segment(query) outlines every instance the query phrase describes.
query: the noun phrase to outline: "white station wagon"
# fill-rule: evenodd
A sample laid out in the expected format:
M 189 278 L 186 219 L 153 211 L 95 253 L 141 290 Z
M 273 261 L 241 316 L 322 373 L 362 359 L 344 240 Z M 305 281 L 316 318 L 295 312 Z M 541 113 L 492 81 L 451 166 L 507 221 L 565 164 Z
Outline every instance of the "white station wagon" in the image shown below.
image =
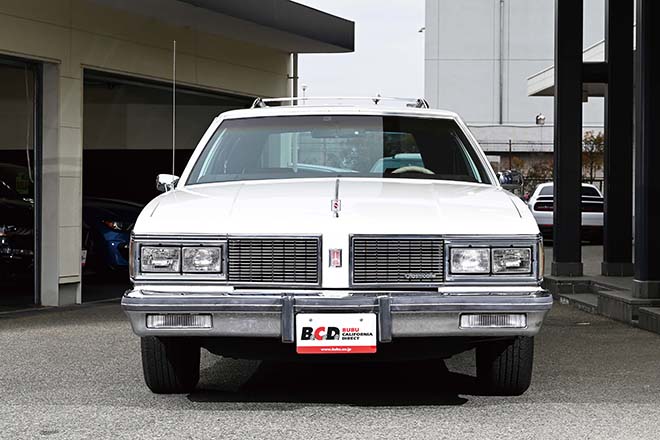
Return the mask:
M 511 175 L 496 176 L 473 136 L 455 113 L 430 109 L 424 100 L 401 101 L 376 98 L 371 101 L 339 99 L 339 104 L 321 105 L 308 98 L 295 106 L 285 98 L 257 100 L 251 109 L 225 112 L 214 120 L 196 148 L 182 176 L 159 175 L 157 186 L 166 192 L 149 203 L 138 218 L 131 244 L 131 279 L 134 286 L 122 298 L 122 306 L 141 340 L 144 375 L 148 388 L 157 393 L 190 392 L 198 383 L 201 347 L 217 355 L 245 358 L 339 358 L 350 361 L 408 357 L 443 358 L 476 348 L 476 376 L 486 394 L 521 395 L 531 383 L 534 338 L 552 304 L 552 296 L 541 287 L 543 272 L 542 242 L 536 222 L 526 205 L 499 184 L 511 181 Z

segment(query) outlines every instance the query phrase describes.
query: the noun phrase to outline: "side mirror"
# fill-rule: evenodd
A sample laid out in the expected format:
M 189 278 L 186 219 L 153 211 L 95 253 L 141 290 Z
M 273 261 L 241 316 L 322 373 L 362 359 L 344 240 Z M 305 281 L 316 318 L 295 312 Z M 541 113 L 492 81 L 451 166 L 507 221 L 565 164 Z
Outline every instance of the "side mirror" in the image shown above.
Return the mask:
M 159 174 L 157 177 L 156 186 L 157 190 L 161 192 L 166 192 L 174 189 L 179 180 L 179 176 L 168 174 Z
M 507 190 L 512 191 L 522 189 L 524 182 L 523 176 L 519 171 L 511 170 L 506 170 L 499 173 L 498 174 L 499 181 L 502 187 Z

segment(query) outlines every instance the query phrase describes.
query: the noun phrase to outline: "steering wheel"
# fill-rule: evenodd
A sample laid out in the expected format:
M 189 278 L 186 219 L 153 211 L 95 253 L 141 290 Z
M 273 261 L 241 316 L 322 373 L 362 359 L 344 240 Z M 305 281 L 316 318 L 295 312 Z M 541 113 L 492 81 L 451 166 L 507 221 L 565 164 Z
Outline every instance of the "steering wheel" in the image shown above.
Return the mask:
M 430 175 L 434 175 L 435 173 L 431 170 L 427 168 L 421 166 L 417 166 L 412 165 L 408 166 L 405 166 L 398 168 L 393 171 L 392 170 L 392 174 L 400 174 L 410 172 L 416 172 Z

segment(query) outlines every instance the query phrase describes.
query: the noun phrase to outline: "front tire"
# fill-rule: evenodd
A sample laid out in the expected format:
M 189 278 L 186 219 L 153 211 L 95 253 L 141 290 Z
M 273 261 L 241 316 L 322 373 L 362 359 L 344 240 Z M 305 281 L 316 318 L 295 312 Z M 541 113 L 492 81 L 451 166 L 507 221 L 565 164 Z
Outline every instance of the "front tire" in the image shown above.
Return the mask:
M 512 339 L 500 340 L 478 346 L 476 350 L 477 380 L 481 389 L 490 395 L 515 396 L 522 395 L 529 387 L 531 382 L 533 363 L 534 337 L 516 337 Z
M 150 336 L 141 338 L 141 348 L 143 371 L 146 384 L 151 391 L 158 394 L 185 393 L 193 391 L 199 380 L 200 360 L 200 346 L 189 338 L 162 338 Z

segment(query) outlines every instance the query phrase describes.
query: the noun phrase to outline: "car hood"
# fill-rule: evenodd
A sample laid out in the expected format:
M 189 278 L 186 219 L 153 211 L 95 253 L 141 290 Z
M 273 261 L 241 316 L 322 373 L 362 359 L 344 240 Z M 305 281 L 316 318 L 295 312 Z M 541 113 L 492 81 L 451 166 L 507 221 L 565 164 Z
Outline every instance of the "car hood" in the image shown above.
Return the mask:
M 135 227 L 135 234 L 400 234 L 538 234 L 538 229 L 532 216 L 523 203 L 510 193 L 492 185 L 413 179 L 334 178 L 330 179 L 299 179 L 218 183 L 189 186 L 161 195 L 148 204 L 142 212 Z M 337 186 L 341 209 L 337 218 L 330 208 Z

